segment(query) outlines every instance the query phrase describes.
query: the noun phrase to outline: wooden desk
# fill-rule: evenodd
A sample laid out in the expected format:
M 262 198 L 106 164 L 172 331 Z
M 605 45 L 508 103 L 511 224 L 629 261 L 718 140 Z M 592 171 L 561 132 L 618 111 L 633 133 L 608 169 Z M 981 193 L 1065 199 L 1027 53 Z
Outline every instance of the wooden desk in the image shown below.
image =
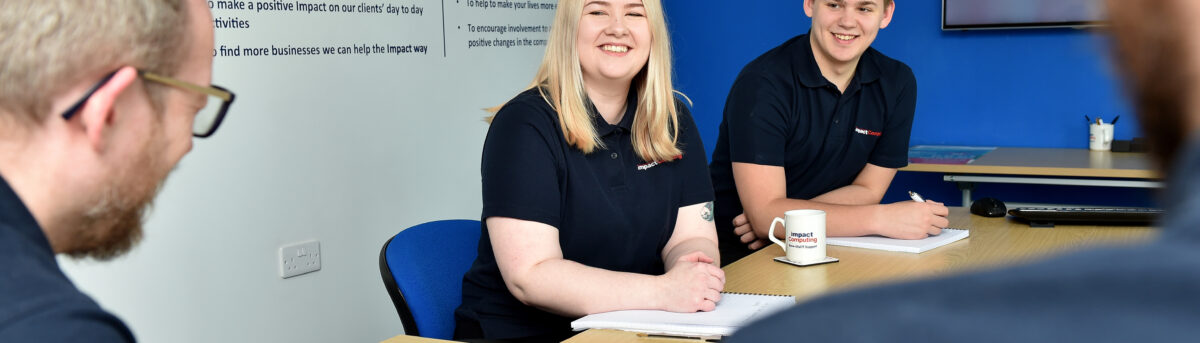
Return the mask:
M 835 246 L 828 246 L 828 254 L 842 260 L 836 263 L 805 267 L 796 267 L 773 261 L 774 257 L 783 256 L 783 251 L 775 246 L 770 246 L 725 267 L 727 283 L 726 290 L 732 292 L 787 294 L 795 296 L 801 302 L 826 293 L 924 277 L 946 275 L 983 268 L 1012 264 L 1088 246 L 1142 242 L 1156 235 L 1157 231 L 1144 227 L 1107 227 L 1060 225 L 1050 229 L 1032 228 L 1022 223 L 1003 218 L 988 218 L 970 215 L 963 208 L 952 208 L 950 218 L 952 226 L 971 229 L 969 238 L 920 254 L 890 252 Z M 633 333 L 609 330 L 587 330 L 566 342 L 658 342 L 681 341 L 642 338 Z
M 1015 148 L 1001 147 L 987 153 L 970 163 L 961 165 L 913 163 L 899 170 L 903 171 L 944 173 L 944 181 L 957 182 L 963 193 L 963 207 L 971 204 L 971 191 L 975 182 L 1097 186 L 1116 187 L 1157 188 L 1162 186 L 1158 173 L 1152 170 L 1148 156 L 1144 153 L 1093 151 L 1084 149 L 1042 148 Z

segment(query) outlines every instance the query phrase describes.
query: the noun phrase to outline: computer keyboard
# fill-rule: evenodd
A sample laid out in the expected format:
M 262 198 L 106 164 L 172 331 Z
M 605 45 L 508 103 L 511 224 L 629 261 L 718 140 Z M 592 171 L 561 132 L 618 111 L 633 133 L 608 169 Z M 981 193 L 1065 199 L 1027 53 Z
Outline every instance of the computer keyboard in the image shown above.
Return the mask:
M 1164 213 L 1162 209 L 1146 208 L 1076 208 L 1072 207 L 1050 208 L 1044 208 L 1022 207 L 1009 210 L 1010 215 L 1027 220 L 1032 223 L 1048 224 L 1061 223 L 1086 223 L 1109 224 L 1147 224 L 1153 222 Z

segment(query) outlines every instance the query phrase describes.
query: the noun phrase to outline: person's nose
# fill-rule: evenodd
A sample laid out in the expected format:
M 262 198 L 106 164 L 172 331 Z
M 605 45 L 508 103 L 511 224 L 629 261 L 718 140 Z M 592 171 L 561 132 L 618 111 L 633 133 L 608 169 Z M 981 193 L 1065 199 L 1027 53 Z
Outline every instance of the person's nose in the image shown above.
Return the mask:
M 840 28 L 847 29 L 852 29 L 857 27 L 857 23 L 854 19 L 853 16 L 848 13 L 841 13 L 838 18 L 837 23 Z
M 625 22 L 625 17 L 621 15 L 611 17 L 604 31 L 605 34 L 617 37 L 622 37 L 628 34 L 629 30 Z

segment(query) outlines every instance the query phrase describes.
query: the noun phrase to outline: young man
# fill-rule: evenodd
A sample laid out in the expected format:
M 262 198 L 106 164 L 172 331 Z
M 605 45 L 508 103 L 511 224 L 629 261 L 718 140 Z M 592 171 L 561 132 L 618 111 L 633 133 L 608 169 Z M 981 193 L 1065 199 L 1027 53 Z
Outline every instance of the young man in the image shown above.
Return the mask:
M 190 150 L 192 135 L 207 136 L 216 129 L 233 95 L 209 86 L 212 63 L 213 30 L 207 2 L 200 0 L 126 0 L 80 1 L 6 0 L 0 8 L 0 67 L 0 205 L 0 342 L 133 342 L 131 331 L 121 321 L 78 290 L 60 270 L 55 259 L 56 253 L 104 260 L 123 254 L 141 237 L 142 215 L 170 170 Z
M 1169 180 L 1164 201 L 1167 211 L 1160 237 L 1145 245 L 1090 250 L 1020 267 L 846 293 L 818 299 L 747 326 L 732 337 L 729 342 L 760 342 L 777 340 L 801 331 L 805 340 L 821 342 L 863 342 L 886 341 L 952 342 L 978 341 L 1001 342 L 1168 342 L 1191 341 L 1200 336 L 1200 251 L 1200 153 L 1200 96 L 1200 79 L 1194 71 L 1200 70 L 1200 21 L 1200 2 L 1189 0 L 1130 1 L 1110 0 L 1111 31 L 1116 34 L 1117 60 L 1126 74 L 1147 137 L 1153 140 L 1150 151 Z
M 907 151 L 916 98 L 916 81 L 910 68 L 869 47 L 880 30 L 889 24 L 896 7 L 892 0 L 804 0 L 805 14 L 813 19 L 809 33 L 791 39 L 749 63 L 738 76 L 727 99 L 724 116 L 710 169 L 716 194 L 715 213 L 723 260 L 730 264 L 765 244 L 772 219 L 791 209 L 821 209 L 827 213 L 827 236 L 856 236 L 874 234 L 903 239 L 919 239 L 938 232 L 948 225 L 946 208 L 941 203 L 908 201 L 884 205 L 879 204 L 898 168 L 907 165 Z M 777 230 L 776 237 L 783 238 L 783 230 Z

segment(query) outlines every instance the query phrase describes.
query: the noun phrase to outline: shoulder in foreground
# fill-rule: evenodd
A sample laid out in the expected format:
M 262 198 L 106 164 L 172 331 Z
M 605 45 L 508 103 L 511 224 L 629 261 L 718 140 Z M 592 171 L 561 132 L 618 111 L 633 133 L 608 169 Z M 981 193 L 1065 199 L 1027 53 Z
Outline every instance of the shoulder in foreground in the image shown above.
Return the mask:
M 60 291 L 55 293 L 40 294 L 16 304 L 4 304 L 16 308 L 20 313 L 19 318 L 10 318 L 0 325 L 0 342 L 62 342 L 75 341 L 98 342 L 135 342 L 132 333 L 122 321 L 110 313 L 103 310 L 91 299 L 82 293 L 66 291 Z

